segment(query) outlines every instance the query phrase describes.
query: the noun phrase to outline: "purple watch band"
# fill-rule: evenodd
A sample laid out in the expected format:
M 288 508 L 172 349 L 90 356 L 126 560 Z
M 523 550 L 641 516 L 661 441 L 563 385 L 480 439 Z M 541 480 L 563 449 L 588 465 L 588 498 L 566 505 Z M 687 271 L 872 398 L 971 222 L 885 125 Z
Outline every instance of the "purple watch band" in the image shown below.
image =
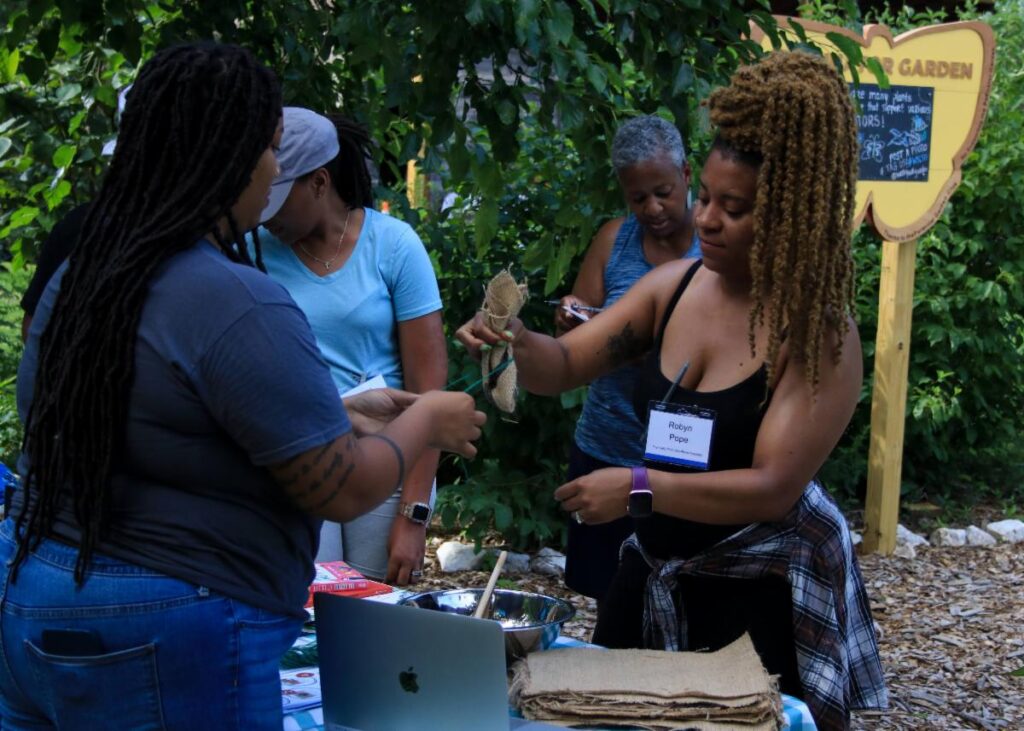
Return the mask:
M 650 492 L 647 467 L 643 466 L 635 467 L 631 467 L 631 473 L 632 481 L 631 492 L 645 491 Z

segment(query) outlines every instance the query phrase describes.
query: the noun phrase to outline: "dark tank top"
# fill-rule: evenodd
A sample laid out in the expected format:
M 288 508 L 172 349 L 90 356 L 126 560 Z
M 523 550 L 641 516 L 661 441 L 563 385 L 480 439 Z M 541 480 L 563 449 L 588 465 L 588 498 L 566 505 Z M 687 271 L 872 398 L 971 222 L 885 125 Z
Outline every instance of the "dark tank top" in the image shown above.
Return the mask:
M 671 389 L 669 402 L 713 410 L 716 416 L 710 450 L 708 471 L 721 471 L 751 467 L 756 437 L 772 395 L 767 382 L 767 370 L 764 365 L 746 379 L 726 389 L 709 392 L 695 391 L 678 386 L 672 390 L 672 381 L 662 374 L 660 357 L 665 328 L 682 294 L 701 265 L 699 260 L 685 274 L 667 307 L 652 349 L 643 362 L 641 376 L 637 379 L 633 402 L 635 411 L 642 424 L 648 425 L 650 401 L 663 401 Z M 650 518 L 635 520 L 637 537 L 647 552 L 663 560 L 675 557 L 688 558 L 715 544 L 742 529 L 746 525 L 713 525 L 686 520 L 655 513 Z M 644 459 L 647 468 L 668 472 L 689 473 L 704 471 L 696 468 Z

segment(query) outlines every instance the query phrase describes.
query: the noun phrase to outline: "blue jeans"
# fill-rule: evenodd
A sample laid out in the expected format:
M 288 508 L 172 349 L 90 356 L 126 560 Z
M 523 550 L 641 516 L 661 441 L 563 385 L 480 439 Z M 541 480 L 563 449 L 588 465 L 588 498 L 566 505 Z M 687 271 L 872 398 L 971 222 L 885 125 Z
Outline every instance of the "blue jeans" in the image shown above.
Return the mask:
M 72 577 L 78 549 L 47 539 L 21 563 L 16 583 L 10 580 L 10 565 L 16 550 L 12 520 L 0 524 L 0 726 L 4 729 L 213 729 L 279 729 L 283 728 L 279 661 L 300 632 L 301 621 L 262 610 L 213 593 L 208 589 L 102 555 L 95 556 L 83 586 L 77 588 Z

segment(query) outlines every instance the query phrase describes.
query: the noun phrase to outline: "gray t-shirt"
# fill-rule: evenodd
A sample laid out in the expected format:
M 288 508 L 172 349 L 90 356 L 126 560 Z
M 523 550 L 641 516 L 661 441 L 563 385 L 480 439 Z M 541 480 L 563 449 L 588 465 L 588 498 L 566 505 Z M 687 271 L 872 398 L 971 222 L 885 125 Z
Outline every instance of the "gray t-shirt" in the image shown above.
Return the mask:
M 153 277 L 138 329 L 134 382 L 130 398 L 125 450 L 112 475 L 110 522 L 98 549 L 102 553 L 194 583 L 260 608 L 301 617 L 311 579 L 321 521 L 297 509 L 264 467 L 326 443 L 349 431 L 351 426 L 305 317 L 283 288 L 258 270 L 229 261 L 217 248 L 203 241 L 170 259 Z M 67 266 L 63 266 L 47 286 L 32 326 L 18 376 L 18 408 L 24 421 L 32 399 L 39 344 Z M 76 545 L 80 534 L 67 498 L 54 523 L 54 536 Z M 29 463 L 23 454 L 18 469 L 24 477 Z

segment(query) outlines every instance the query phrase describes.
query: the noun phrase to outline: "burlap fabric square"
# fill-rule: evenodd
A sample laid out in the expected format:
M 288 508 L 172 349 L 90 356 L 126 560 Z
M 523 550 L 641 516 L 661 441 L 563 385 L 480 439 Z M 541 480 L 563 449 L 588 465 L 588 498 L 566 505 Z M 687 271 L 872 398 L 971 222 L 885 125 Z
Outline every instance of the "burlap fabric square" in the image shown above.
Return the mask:
M 567 648 L 534 653 L 514 666 L 510 697 L 526 718 L 566 726 L 606 727 L 624 726 L 661 731 L 673 729 L 697 729 L 701 731 L 776 731 L 783 722 L 781 698 L 775 678 L 767 674 L 749 637 L 745 635 L 717 652 L 669 652 L 649 650 L 605 650 L 597 648 Z

